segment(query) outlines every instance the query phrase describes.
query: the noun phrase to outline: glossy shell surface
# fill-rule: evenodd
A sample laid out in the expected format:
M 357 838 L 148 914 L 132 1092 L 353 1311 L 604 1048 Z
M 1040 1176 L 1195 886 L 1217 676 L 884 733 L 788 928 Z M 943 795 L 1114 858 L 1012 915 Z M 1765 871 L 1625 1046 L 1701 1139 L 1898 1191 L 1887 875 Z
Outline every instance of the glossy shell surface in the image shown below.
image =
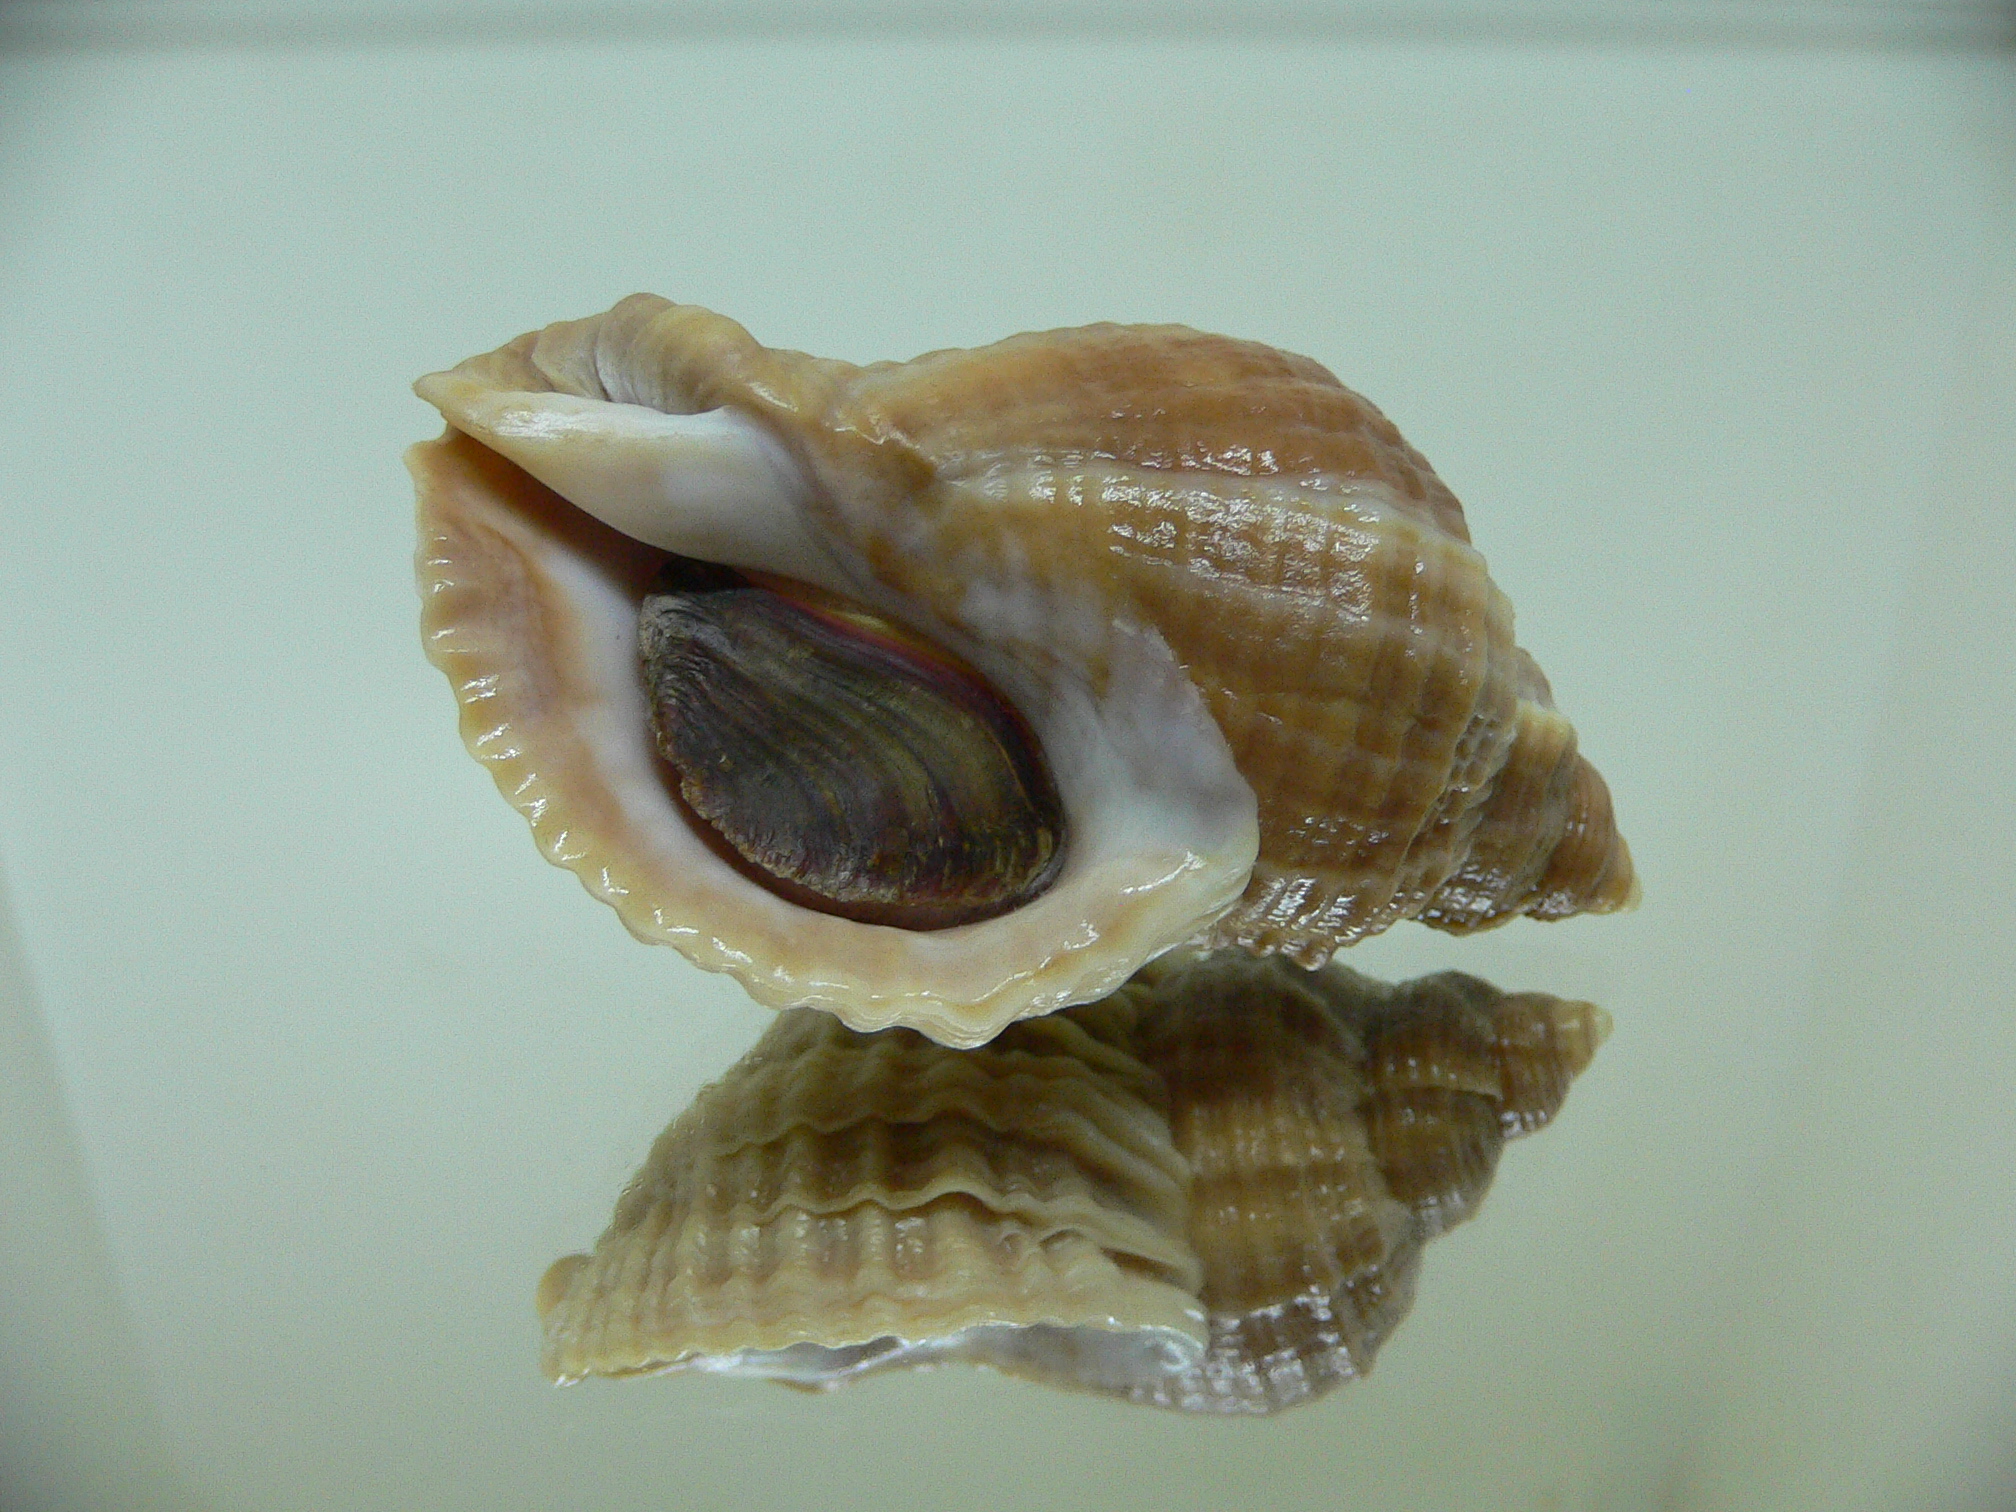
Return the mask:
M 958 1360 L 1167 1408 L 1216 1413 L 1273 1413 L 1364 1374 L 1409 1307 L 1424 1243 L 1477 1210 L 1505 1141 L 1547 1123 L 1609 1029 L 1602 1010 L 1537 994 L 1506 994 L 1453 972 L 1390 988 L 1335 966 L 1315 972 L 1233 951 L 1158 963 L 1109 1000 L 1014 1026 L 982 1050 L 952 1051 L 903 1029 L 860 1035 L 813 1011 L 790 1012 L 662 1135 L 593 1252 L 557 1261 L 539 1289 L 547 1373 L 557 1379 L 701 1369 L 826 1387 L 890 1366 Z
M 570 866 L 640 934 L 735 975 L 764 1003 L 823 1007 L 859 1029 L 908 1024 L 948 1044 L 978 1044 L 1015 1019 L 1108 994 L 1157 954 L 1193 939 L 1284 953 L 1305 964 L 1408 916 L 1451 930 L 1627 905 L 1635 885 L 1604 787 L 1512 632 L 1512 610 L 1471 545 L 1458 502 L 1383 416 L 1309 359 L 1178 327 L 1089 326 L 864 367 L 764 347 L 724 316 L 639 295 L 599 317 L 547 327 L 417 385 L 454 428 L 409 456 L 419 486 L 426 643 L 462 700 L 465 737 L 557 862 Z M 667 551 L 798 580 L 888 616 L 979 669 L 1033 729 L 1059 793 L 1070 838 L 1054 883 L 1002 917 L 935 931 L 819 917 L 761 890 L 687 835 L 649 740 L 635 653 L 638 606 Z

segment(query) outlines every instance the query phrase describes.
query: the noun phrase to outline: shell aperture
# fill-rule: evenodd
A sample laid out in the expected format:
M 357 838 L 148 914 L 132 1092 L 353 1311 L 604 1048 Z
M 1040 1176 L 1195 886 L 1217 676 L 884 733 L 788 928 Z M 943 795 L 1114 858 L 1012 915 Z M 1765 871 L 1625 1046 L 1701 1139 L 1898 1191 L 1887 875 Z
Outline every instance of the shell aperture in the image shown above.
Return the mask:
M 860 1035 L 815 1012 L 790 1011 L 661 1135 L 592 1253 L 556 1261 L 538 1288 L 546 1371 L 557 1380 L 697 1369 L 825 1387 L 898 1365 L 959 1361 L 1159 1406 L 1209 1413 L 1271 1413 L 1364 1374 L 1410 1305 L 1424 1243 L 1476 1211 L 1505 1141 L 1548 1123 L 1609 1029 L 1601 1009 L 1537 994 L 1508 994 L 1453 972 L 1390 988 L 1337 966 L 1315 972 L 1230 951 L 1159 962 L 1110 999 L 1015 1025 L 984 1048 L 956 1052 L 902 1029 Z
M 911 929 L 943 928 L 994 917 L 1041 891 L 1062 864 L 1064 815 L 1029 728 L 977 673 L 887 621 L 798 584 L 763 583 L 675 557 L 641 605 L 640 639 L 654 735 L 696 820 L 785 898 L 854 920 Z
M 640 935 L 735 976 L 763 1003 L 823 1007 L 859 1030 L 906 1024 L 948 1044 L 980 1044 L 1012 1021 L 1109 994 L 1155 956 L 1192 940 L 1282 953 L 1304 965 L 1406 917 L 1454 931 L 1629 906 L 1636 882 L 1601 779 L 1583 758 L 1446 488 L 1380 413 L 1307 358 L 1174 326 L 1091 326 L 863 367 L 764 347 L 724 316 L 640 294 L 600 316 L 547 327 L 415 385 L 450 421 L 450 435 L 408 453 L 419 486 L 426 644 L 456 686 L 467 739 L 555 861 L 569 866 Z M 1056 790 L 1065 840 L 1054 875 L 995 913 L 926 929 L 825 913 L 768 889 L 719 855 L 665 785 L 634 653 L 643 599 L 667 552 L 794 580 L 840 596 L 970 665 L 1027 726 Z

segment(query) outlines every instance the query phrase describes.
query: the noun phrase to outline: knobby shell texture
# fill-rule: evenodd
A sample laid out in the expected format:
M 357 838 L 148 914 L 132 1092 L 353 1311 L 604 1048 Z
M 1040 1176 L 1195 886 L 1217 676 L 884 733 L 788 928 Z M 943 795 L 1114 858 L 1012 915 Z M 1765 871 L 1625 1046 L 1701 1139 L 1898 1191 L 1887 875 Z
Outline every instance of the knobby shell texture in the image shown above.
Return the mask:
M 903 1029 L 860 1035 L 813 1011 L 792 1011 L 662 1134 L 593 1253 L 560 1260 L 539 1287 L 546 1372 L 556 1379 L 702 1369 L 826 1387 L 892 1365 L 958 1360 L 1149 1404 L 1199 1412 L 1275 1412 L 1363 1374 L 1410 1305 L 1423 1243 L 1477 1211 L 1505 1140 L 1544 1126 L 1609 1029 L 1601 1009 L 1537 994 L 1508 995 L 1454 972 L 1390 988 L 1336 966 L 1315 972 L 1233 951 L 1157 963 L 1109 1000 L 1016 1025 L 980 1051 L 951 1051 Z
M 416 449 L 429 652 L 457 685 L 467 737 L 557 861 L 571 866 L 641 934 L 736 975 L 765 1003 L 827 1007 L 857 1028 L 910 1024 L 947 1043 L 976 1044 L 1013 1019 L 1110 993 L 1146 960 L 1189 939 L 1285 953 L 1305 965 L 1404 917 L 1457 931 L 1628 905 L 1636 888 L 1605 788 L 1512 632 L 1512 608 L 1490 580 L 1454 497 L 1380 413 L 1309 359 L 1176 326 L 1089 326 L 864 367 L 763 347 L 726 317 L 640 294 L 599 317 L 547 327 L 416 385 L 461 434 Z M 635 722 L 634 626 L 641 585 L 665 550 L 795 577 L 888 615 L 978 667 L 1030 723 L 1059 786 L 1071 840 L 1054 887 L 1000 919 L 935 934 L 832 921 L 752 896 L 687 846 Z

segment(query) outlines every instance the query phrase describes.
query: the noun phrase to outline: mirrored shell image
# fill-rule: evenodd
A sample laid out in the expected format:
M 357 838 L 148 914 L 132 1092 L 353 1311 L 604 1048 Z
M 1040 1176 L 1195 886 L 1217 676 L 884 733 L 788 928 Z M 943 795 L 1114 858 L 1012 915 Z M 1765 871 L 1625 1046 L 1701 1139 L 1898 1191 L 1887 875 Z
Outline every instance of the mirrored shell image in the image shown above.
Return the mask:
M 1317 966 L 1340 947 L 1409 917 L 1452 932 L 1628 906 L 1636 885 L 1603 781 L 1579 752 L 1449 491 L 1379 412 L 1310 359 L 1181 327 L 1094 325 L 864 367 L 765 347 L 725 316 L 639 294 L 600 316 L 549 326 L 417 384 L 451 429 L 408 453 L 418 488 L 425 647 L 455 687 L 466 740 L 554 862 L 572 868 L 635 934 L 733 976 L 764 1005 L 823 1009 L 860 1032 L 904 1025 L 946 1045 L 978 1046 L 1015 1021 L 1111 995 L 1148 962 L 1181 945 L 1238 947 Z
M 1538 994 L 1508 994 L 1454 972 L 1389 987 L 1337 966 L 1314 970 L 1233 950 L 1171 955 L 1101 1002 L 1016 1024 L 980 1050 L 950 1050 L 906 1029 L 861 1034 L 814 1010 L 791 1010 L 662 1134 L 593 1251 L 556 1261 L 538 1288 L 546 1373 L 557 1381 L 696 1369 L 825 1388 L 893 1366 L 966 1361 L 1055 1385 L 1198 1413 L 1274 1413 L 1364 1374 L 1410 1306 L 1424 1243 L 1477 1212 L 1505 1142 L 1546 1125 L 1610 1029 L 1602 1009 Z

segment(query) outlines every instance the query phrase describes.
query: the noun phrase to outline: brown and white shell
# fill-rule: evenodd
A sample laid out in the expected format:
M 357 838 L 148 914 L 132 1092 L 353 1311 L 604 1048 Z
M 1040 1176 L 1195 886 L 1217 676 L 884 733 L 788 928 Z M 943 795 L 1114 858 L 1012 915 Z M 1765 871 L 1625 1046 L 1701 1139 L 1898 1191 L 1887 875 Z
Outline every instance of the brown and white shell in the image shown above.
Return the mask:
M 980 1044 L 1009 1021 L 1110 994 L 1144 963 L 1184 941 L 1232 944 L 1319 964 L 1336 948 L 1409 916 L 1456 931 L 1627 905 L 1636 886 L 1605 788 L 1512 632 L 1512 610 L 1471 545 L 1458 502 L 1383 416 L 1310 359 L 1179 327 L 1089 326 L 864 367 L 763 347 L 726 317 L 639 294 L 599 317 L 553 325 L 417 384 L 452 429 L 408 454 L 418 484 L 426 649 L 455 685 L 466 742 L 529 821 L 548 858 L 570 867 L 640 935 L 735 976 L 766 1005 L 826 1008 L 858 1030 L 906 1024 L 948 1044 Z M 975 668 L 1032 730 L 1064 809 L 1063 859 L 1042 891 L 997 917 L 925 930 L 839 917 L 769 891 L 695 835 L 652 743 L 636 648 L 639 606 L 669 553 L 800 582 L 884 617 Z
M 1013 1026 L 982 1050 L 951 1051 L 904 1029 L 861 1035 L 814 1011 L 791 1011 L 662 1135 L 593 1252 L 556 1262 L 539 1288 L 546 1372 L 556 1379 L 702 1369 L 825 1387 L 890 1366 L 962 1360 L 1061 1385 L 1197 1412 L 1275 1412 L 1363 1374 L 1409 1307 L 1423 1243 L 1477 1211 L 1504 1141 L 1547 1123 L 1609 1029 L 1601 1009 L 1536 994 L 1508 995 L 1454 972 L 1391 988 L 1336 966 L 1313 972 L 1233 951 L 1160 962 L 1108 1000 Z

